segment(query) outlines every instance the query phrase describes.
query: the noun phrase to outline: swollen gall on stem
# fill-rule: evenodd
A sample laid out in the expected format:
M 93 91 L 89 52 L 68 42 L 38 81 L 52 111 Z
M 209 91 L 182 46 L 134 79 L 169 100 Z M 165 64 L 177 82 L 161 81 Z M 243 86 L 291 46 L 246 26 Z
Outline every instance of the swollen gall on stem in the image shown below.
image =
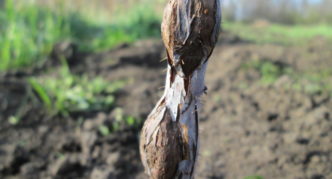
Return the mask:
M 199 99 L 205 90 L 204 78 L 208 60 L 214 49 L 219 33 L 221 18 L 221 13 L 220 0 L 169 0 L 164 12 L 163 22 L 161 27 L 162 33 L 162 38 L 167 51 L 167 56 L 168 66 L 166 78 L 166 85 L 164 94 L 148 117 L 143 126 L 140 139 L 140 148 L 141 158 L 147 174 L 153 179 L 171 179 L 176 178 L 185 179 L 189 179 L 193 178 L 198 149 L 198 115 Z

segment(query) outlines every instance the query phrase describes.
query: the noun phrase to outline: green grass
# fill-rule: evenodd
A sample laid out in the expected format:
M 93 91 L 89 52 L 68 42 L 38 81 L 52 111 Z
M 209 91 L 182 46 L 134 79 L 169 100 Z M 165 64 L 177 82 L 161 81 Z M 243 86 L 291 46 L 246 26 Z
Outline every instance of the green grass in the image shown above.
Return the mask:
M 63 38 L 68 37 L 70 33 L 68 24 L 66 24 L 63 16 L 58 16 L 47 9 L 37 9 L 36 7 L 29 5 L 22 7 L 17 6 L 12 0 L 7 0 L 4 9 L 0 9 L 0 24 L 1 22 L 0 31 L 0 70 L 5 70 L 10 68 L 29 65 L 49 53 L 54 42 Z
M 254 69 L 258 71 L 260 73 L 261 77 L 260 82 L 265 85 L 269 85 L 272 84 L 279 79 L 280 76 L 285 75 L 291 75 L 293 72 L 291 68 L 284 66 L 281 64 L 274 63 L 270 61 L 266 60 L 255 60 L 253 61 L 252 61 L 243 65 L 243 67 L 245 70 L 250 69 Z
M 243 179 L 264 179 L 264 177 L 260 176 L 248 176 Z
M 160 14 L 157 15 L 147 0 L 131 9 L 126 9 L 114 17 L 112 21 L 100 21 L 97 15 L 93 16 L 81 11 L 68 11 L 60 2 L 56 8 L 42 7 L 36 4 L 20 1 L 13 3 L 14 0 L 6 0 L 5 7 L 0 10 L 0 71 L 3 71 L 30 66 L 43 61 L 48 55 L 52 49 L 53 44 L 59 41 L 67 40 L 72 41 L 78 44 L 81 50 L 94 52 L 108 49 L 125 42 L 130 43 L 139 39 L 151 37 L 159 37 L 160 33 Z M 238 35 L 242 38 L 259 44 L 272 43 L 284 45 L 295 45 L 304 44 L 314 37 L 320 35 L 332 41 L 332 26 L 326 25 L 307 26 L 301 25 L 289 26 L 272 24 L 262 27 L 257 27 L 250 25 L 239 23 L 229 23 L 227 22 L 222 25 L 224 29 Z
M 291 26 L 276 24 L 269 24 L 261 27 L 248 24 L 238 23 L 227 23 L 227 22 L 223 24 L 223 29 L 239 36 L 244 39 L 260 44 L 265 44 L 270 43 L 284 45 L 303 45 L 309 42 L 313 38 L 317 36 L 321 36 L 327 38 L 328 40 L 332 40 L 332 26 L 323 24 L 319 25 L 295 25 Z
M 259 72 L 260 77 L 259 83 L 263 85 L 271 85 L 275 83 L 281 76 L 286 75 L 291 79 L 292 83 L 283 87 L 290 89 L 301 91 L 310 94 L 319 94 L 326 93 L 332 97 L 332 86 L 330 82 L 332 79 L 332 71 L 330 68 L 317 70 L 313 71 L 308 71 L 296 72 L 290 67 L 270 61 L 266 60 L 253 60 L 244 64 L 241 69 L 248 70 L 253 69 Z M 243 88 L 247 87 L 246 85 L 242 84 L 238 86 Z
M 66 116 L 72 113 L 79 112 L 102 111 L 109 110 L 113 108 L 115 99 L 114 92 L 122 87 L 126 82 L 120 81 L 110 82 L 106 81 L 99 77 L 91 79 L 86 76 L 78 76 L 71 74 L 69 68 L 64 64 L 60 70 L 59 74 L 56 76 L 51 76 L 30 78 L 28 81 L 38 98 L 42 101 L 44 109 L 48 112 L 49 115 L 62 115 Z
M 122 108 L 116 107 L 112 112 L 114 115 L 114 119 L 112 122 L 111 126 L 107 126 L 110 131 L 118 131 L 122 130 L 128 126 L 130 126 L 136 128 L 136 129 L 140 127 L 140 125 L 144 122 L 140 119 L 138 119 L 132 116 L 126 116 Z M 101 128 L 100 129 L 101 131 Z
M 129 10 L 129 12 L 125 15 L 120 16 L 116 18 L 117 20 L 111 24 L 101 24 L 101 33 L 97 36 L 93 36 L 91 46 L 86 47 L 96 51 L 106 49 L 111 47 L 122 42 L 131 42 L 135 41 L 139 39 L 150 37 L 160 37 L 160 17 L 155 14 L 152 9 L 147 8 L 143 5 L 139 5 L 134 9 Z
M 49 54 L 52 49 L 53 44 L 59 41 L 65 40 L 69 40 L 79 44 L 80 49 L 86 51 L 98 51 L 110 48 L 120 43 L 126 42 L 130 43 L 138 39 L 155 36 L 159 36 L 159 17 L 155 15 L 151 8 L 144 7 L 144 3 L 130 10 L 125 14 L 116 18 L 118 20 L 111 22 L 100 22 L 91 17 L 86 16 L 83 12 L 75 12 L 65 11 L 61 4 L 56 8 L 41 7 L 36 4 L 30 4 L 20 1 L 14 4 L 13 0 L 6 0 L 5 7 L 0 10 L 0 67 L 0 71 L 30 66 L 42 61 Z
M 129 127 L 137 128 L 142 124 L 142 120 L 130 116 L 124 115 L 124 111 L 120 108 L 115 106 L 115 92 L 124 86 L 128 81 L 117 81 L 109 82 L 100 77 L 89 78 L 84 75 L 80 76 L 72 74 L 65 60 L 62 60 L 62 65 L 60 69 L 56 69 L 56 74 L 44 76 L 29 78 L 28 81 L 34 93 L 32 93 L 32 98 L 38 98 L 42 104 L 42 108 L 39 110 L 44 110 L 47 116 L 53 117 L 58 116 L 68 117 L 72 114 L 78 114 L 83 115 L 91 112 L 93 113 L 101 111 L 110 112 L 114 115 L 113 120 L 108 124 L 103 124 L 99 126 L 98 131 L 102 136 L 106 136 L 115 131 L 119 131 Z M 19 116 L 12 116 L 7 121 L 14 126 L 20 122 Z
M 106 136 L 113 132 L 118 131 L 120 131 L 128 127 L 128 126 L 133 128 L 138 129 L 143 122 L 142 120 L 131 116 L 128 116 L 124 115 L 124 112 L 122 108 L 115 108 L 112 112 L 114 115 L 114 119 L 113 119 L 111 124 L 110 125 L 106 125 L 104 124 L 99 126 L 98 130 L 99 132 L 102 136 Z
M 326 93 L 330 96 L 332 96 L 332 86 L 330 82 L 332 79 L 332 70 L 329 68 L 325 69 L 323 69 L 312 71 L 308 71 L 300 73 L 297 73 L 292 75 L 292 79 L 294 80 L 294 84 L 291 85 L 291 88 L 298 90 L 301 90 L 309 94 L 319 94 Z

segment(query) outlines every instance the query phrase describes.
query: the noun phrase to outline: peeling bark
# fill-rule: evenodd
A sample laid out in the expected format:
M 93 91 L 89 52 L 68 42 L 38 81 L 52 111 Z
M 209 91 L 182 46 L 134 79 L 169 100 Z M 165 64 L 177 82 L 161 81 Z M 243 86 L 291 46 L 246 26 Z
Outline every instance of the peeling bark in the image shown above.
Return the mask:
M 220 0 L 170 0 L 164 11 L 164 16 L 162 24 L 162 37 L 167 50 L 168 60 L 168 66 L 166 80 L 166 85 L 164 94 L 145 122 L 141 133 L 140 146 L 141 158 L 147 174 L 153 179 L 170 179 L 175 178 L 188 179 L 193 178 L 195 165 L 198 151 L 198 116 L 197 112 L 200 102 L 200 96 L 205 92 L 204 79 L 208 59 L 212 53 L 218 37 L 220 27 L 221 17 Z

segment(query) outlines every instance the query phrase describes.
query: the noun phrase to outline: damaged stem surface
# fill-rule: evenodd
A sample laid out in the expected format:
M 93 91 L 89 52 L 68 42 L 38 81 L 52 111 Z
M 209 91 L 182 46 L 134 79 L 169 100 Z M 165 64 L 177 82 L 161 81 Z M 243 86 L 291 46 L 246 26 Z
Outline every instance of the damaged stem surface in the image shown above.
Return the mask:
M 140 146 L 141 158 L 147 174 L 154 179 L 189 178 L 193 178 L 194 170 L 197 156 L 198 144 L 198 115 L 197 110 L 199 106 L 199 98 L 205 92 L 204 78 L 208 60 L 212 52 L 217 41 L 220 27 L 221 17 L 220 0 L 170 0 L 165 8 L 162 26 L 162 37 L 167 50 L 168 60 L 168 67 L 167 71 L 165 92 L 160 100 L 145 122 L 141 133 Z

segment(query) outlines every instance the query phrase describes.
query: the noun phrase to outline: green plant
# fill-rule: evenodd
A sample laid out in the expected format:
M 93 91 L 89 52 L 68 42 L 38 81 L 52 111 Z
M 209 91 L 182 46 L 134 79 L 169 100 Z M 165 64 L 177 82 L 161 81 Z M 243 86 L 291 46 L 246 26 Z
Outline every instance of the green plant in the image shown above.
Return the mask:
M 124 129 L 128 127 L 138 128 L 141 124 L 142 122 L 142 120 L 140 120 L 131 116 L 126 116 L 123 114 L 123 110 L 120 108 L 116 108 L 111 112 L 114 114 L 114 118 L 111 124 L 108 125 L 104 124 L 100 125 L 98 128 L 99 133 L 103 136 L 107 136 L 111 134 L 111 133 L 115 131 L 119 131 Z
M 243 179 L 265 179 L 261 176 L 256 175 L 254 176 L 248 176 Z
M 288 89 L 290 88 L 296 90 L 305 92 L 311 94 L 315 94 L 326 93 L 332 97 L 332 85 L 329 83 L 332 79 L 332 71 L 330 68 L 311 71 L 307 71 L 297 72 L 293 71 L 292 68 L 288 67 L 285 65 L 279 63 L 273 62 L 266 60 L 254 60 L 249 62 L 242 65 L 242 69 L 247 70 L 254 69 L 260 73 L 260 82 L 264 85 L 268 85 L 272 84 L 277 80 L 283 75 L 287 75 L 291 80 L 291 84 L 284 85 Z
M 279 77 L 282 73 L 283 70 L 281 68 L 274 64 L 269 62 L 265 62 L 260 65 L 262 66 L 259 66 L 262 77 L 261 79 L 262 83 L 267 84 L 271 84 L 275 82 Z
M 292 72 L 291 68 L 285 66 L 281 64 L 274 63 L 270 61 L 266 60 L 255 60 L 253 61 L 252 61 L 243 65 L 243 68 L 246 69 L 255 69 L 260 73 L 261 77 L 260 82 L 265 85 L 273 84 L 279 77 L 285 74 L 291 74 Z
M 124 128 L 125 127 L 130 126 L 136 128 L 138 128 L 141 124 L 142 122 L 143 121 L 132 116 L 125 116 L 123 110 L 120 108 L 115 108 L 113 112 L 115 117 L 113 122 L 112 125 L 112 129 L 115 131 L 117 131 Z
M 100 133 L 104 136 L 106 136 L 110 134 L 111 133 L 109 128 L 105 125 L 103 125 L 99 126 L 99 129 L 98 129 Z
M 51 109 L 52 107 L 52 102 L 49 96 L 46 91 L 46 90 L 36 79 L 32 78 L 28 79 L 28 81 L 29 83 L 36 92 L 42 101 L 43 103 L 47 108 L 47 109 Z
M 67 115 L 74 112 L 85 111 L 85 112 L 99 110 L 109 110 L 113 106 L 114 102 L 114 98 L 113 93 L 120 88 L 126 83 L 122 81 L 109 82 L 99 77 L 91 79 L 86 76 L 78 76 L 71 74 L 69 69 L 67 65 L 63 65 L 58 76 L 35 78 L 31 78 L 28 80 L 31 86 L 34 90 L 43 103 L 45 107 L 50 114 L 58 114 Z
M 311 39 L 317 36 L 321 36 L 327 39 L 332 41 L 332 26 L 323 24 L 315 25 L 294 25 L 290 26 L 277 24 L 268 24 L 262 27 L 256 26 L 250 24 L 225 22 L 223 25 L 224 30 L 228 31 L 234 34 L 239 36 L 243 39 L 256 43 L 261 44 L 265 44 L 270 43 L 284 45 L 304 45 L 308 43 Z
M 315 94 L 326 93 L 331 96 L 332 96 L 332 84 L 331 86 L 330 82 L 332 79 L 332 70 L 329 68 L 325 69 L 321 69 L 317 71 L 306 71 L 301 73 L 293 74 L 292 78 L 294 82 L 291 87 L 296 90 L 302 90 L 307 93 L 311 94 Z
M 8 122 L 12 125 L 16 125 L 20 122 L 20 118 L 16 116 L 11 116 L 8 118 Z

